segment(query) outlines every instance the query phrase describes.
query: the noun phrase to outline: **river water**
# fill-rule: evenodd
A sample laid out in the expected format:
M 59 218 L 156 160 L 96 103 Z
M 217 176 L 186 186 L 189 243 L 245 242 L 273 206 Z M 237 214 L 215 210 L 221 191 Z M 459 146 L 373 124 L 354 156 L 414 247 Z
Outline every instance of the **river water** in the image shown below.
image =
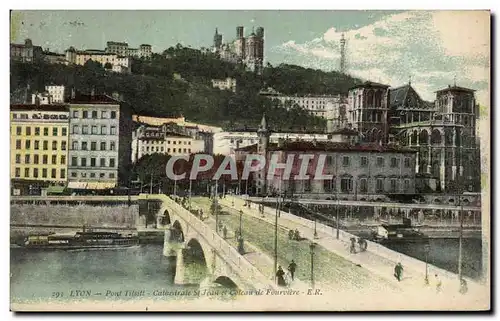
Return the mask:
M 118 299 L 111 294 L 121 292 L 118 300 L 135 299 L 139 296 L 163 300 L 171 299 L 170 291 L 195 290 L 194 286 L 180 286 L 174 284 L 175 268 L 175 258 L 163 256 L 162 245 L 145 245 L 124 249 L 94 250 L 50 251 L 38 251 L 22 249 L 11 249 L 10 262 L 11 284 L 11 302 L 26 302 L 54 300 L 74 300 L 78 290 L 85 294 L 90 293 L 92 299 L 102 300 Z M 458 256 L 458 239 L 432 239 L 428 262 L 456 273 Z M 477 279 L 481 270 L 481 239 L 465 239 L 463 248 L 464 256 L 464 274 Z M 425 253 L 421 246 L 413 244 L 390 246 L 395 250 L 425 260 Z M 130 296 L 125 295 L 128 289 Z M 140 293 L 131 291 L 144 291 Z

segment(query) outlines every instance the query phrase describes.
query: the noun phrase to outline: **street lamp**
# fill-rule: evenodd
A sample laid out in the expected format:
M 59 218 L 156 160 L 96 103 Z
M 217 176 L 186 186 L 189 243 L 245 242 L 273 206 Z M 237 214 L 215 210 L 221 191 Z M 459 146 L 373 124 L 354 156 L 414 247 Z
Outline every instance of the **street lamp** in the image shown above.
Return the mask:
M 243 212 L 240 208 L 239 214 L 240 214 L 239 229 L 239 232 L 241 238 L 242 236 L 242 218 Z
M 317 220 L 315 216 L 314 223 L 314 238 L 316 239 L 318 238 L 317 229 Z
M 425 261 L 426 265 L 425 272 L 425 284 L 427 285 L 429 284 L 428 273 L 428 255 L 430 251 L 430 245 L 431 244 L 427 243 L 424 245 L 425 257 Z
M 315 243 L 317 242 L 311 242 L 309 246 L 310 247 L 311 261 L 311 287 L 313 288 L 315 287 L 314 280 L 314 251 L 317 244 Z

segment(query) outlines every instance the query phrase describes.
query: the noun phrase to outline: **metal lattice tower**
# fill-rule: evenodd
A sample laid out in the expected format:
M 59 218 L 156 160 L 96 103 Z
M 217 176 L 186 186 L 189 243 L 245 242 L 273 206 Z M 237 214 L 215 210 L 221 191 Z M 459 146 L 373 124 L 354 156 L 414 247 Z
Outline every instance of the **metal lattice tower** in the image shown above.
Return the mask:
M 340 71 L 343 75 L 344 74 L 346 73 L 345 48 L 346 41 L 344 35 L 343 33 L 340 42 Z

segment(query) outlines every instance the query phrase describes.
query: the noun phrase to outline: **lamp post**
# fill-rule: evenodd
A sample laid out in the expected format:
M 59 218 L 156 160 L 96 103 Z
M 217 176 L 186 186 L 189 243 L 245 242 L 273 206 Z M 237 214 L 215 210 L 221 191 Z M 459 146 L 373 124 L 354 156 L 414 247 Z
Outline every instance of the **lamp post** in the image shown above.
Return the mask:
M 428 243 L 424 245 L 425 257 L 426 268 L 425 269 L 425 284 L 427 285 L 429 284 L 428 273 L 428 255 L 430 250 L 430 246 Z
M 315 216 L 314 221 L 314 238 L 316 239 L 318 238 L 317 229 L 317 220 Z
M 242 236 L 242 218 L 243 212 L 240 208 L 239 215 L 240 213 L 239 228 L 239 232 L 241 238 Z
M 316 243 L 315 242 L 311 242 L 309 246 L 310 246 L 311 262 L 311 287 L 313 288 L 315 287 L 314 280 L 314 252 L 316 245 Z

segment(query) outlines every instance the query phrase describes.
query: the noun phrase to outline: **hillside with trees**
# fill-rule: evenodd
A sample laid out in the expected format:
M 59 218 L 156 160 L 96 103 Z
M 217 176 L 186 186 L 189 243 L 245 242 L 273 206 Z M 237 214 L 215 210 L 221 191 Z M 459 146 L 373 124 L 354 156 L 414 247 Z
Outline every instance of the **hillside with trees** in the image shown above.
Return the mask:
M 310 115 L 304 110 L 295 106 L 287 108 L 258 94 L 260 90 L 271 87 L 284 94 L 338 94 L 361 81 L 335 72 L 326 72 L 289 65 L 281 65 L 274 67 L 268 64 L 261 75 L 246 71 L 243 66 L 229 63 L 221 60 L 211 53 L 177 45 L 166 50 L 161 54 L 154 54 L 151 60 L 134 59 L 131 74 L 121 74 L 110 71 L 108 66 L 103 66 L 97 62 L 89 61 L 83 66 L 39 63 L 29 64 L 11 61 L 11 94 L 29 85 L 32 91 L 43 91 L 45 86 L 51 84 L 62 84 L 68 87 L 73 87 L 78 91 L 87 93 L 94 89 L 96 94 L 119 92 L 134 108 L 138 114 L 161 117 L 173 117 L 181 115 L 192 121 L 229 128 L 247 126 L 256 127 L 265 111 L 272 128 L 320 130 L 324 129 L 326 123 L 324 119 Z M 212 88 L 211 79 L 222 79 L 230 76 L 237 80 L 238 88 L 236 93 Z

